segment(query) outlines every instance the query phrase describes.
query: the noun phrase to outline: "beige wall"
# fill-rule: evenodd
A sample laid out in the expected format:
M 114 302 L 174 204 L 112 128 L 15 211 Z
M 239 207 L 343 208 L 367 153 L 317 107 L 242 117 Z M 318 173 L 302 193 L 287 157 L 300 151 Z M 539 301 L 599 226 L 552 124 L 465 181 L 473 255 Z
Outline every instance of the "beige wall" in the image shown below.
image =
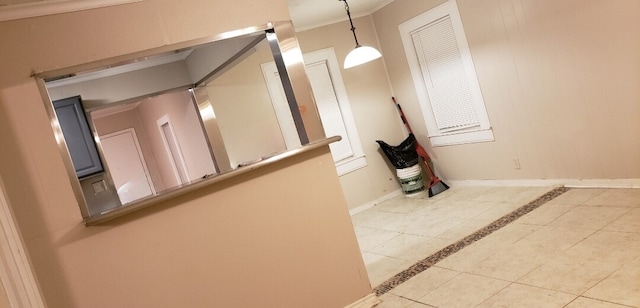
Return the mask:
M 216 115 L 232 168 L 237 168 L 239 164 L 253 161 L 259 158 L 282 152 L 286 149 L 284 141 L 260 65 L 264 63 L 273 62 L 273 56 L 266 39 L 259 44 L 237 64 L 206 85 L 206 90 Z
M 444 0 L 396 0 L 369 16 L 356 18 L 354 22 L 360 44 L 380 47 L 384 60 L 341 71 L 368 163 L 367 167 L 339 177 L 350 209 L 371 202 L 399 188 L 393 167 L 388 164 L 375 143 L 377 139 L 397 144 L 407 135 L 389 98 L 394 95 L 402 106 L 419 140 L 430 151 L 442 178 L 454 180 L 640 179 L 640 86 L 640 37 L 632 29 L 640 28 L 640 4 L 634 0 L 541 2 L 527 1 L 457 0 L 496 142 L 430 148 L 425 125 L 398 30 L 399 24 L 444 2 Z M 341 62 L 354 44 L 347 21 L 299 32 L 298 36 L 303 53 L 333 46 Z M 519 159 L 521 170 L 514 169 L 513 159 Z M 596 20 L 609 20 L 605 24 Z
M 339 190 L 334 171 L 325 167 L 331 165 L 331 157 L 327 150 L 319 150 L 233 180 L 169 201 L 102 226 L 86 228 L 78 224 L 59 229 L 46 236 L 28 240 L 30 251 L 45 294 L 51 307 L 262 307 L 342 307 L 367 294 L 370 290 L 344 201 L 340 195 L 330 192 Z M 319 190 L 317 180 L 325 184 Z
M 9 308 L 11 307 L 10 304 L 5 288 L 0 284 L 0 308 Z
M 634 29 L 640 29 L 640 2 L 634 0 L 596 1 L 457 0 L 461 16 L 496 141 L 489 143 L 441 147 L 430 149 L 445 178 L 458 180 L 569 179 L 640 179 L 640 56 L 640 37 Z M 397 27 L 401 23 L 443 2 L 430 0 L 396 0 L 372 15 L 375 24 L 393 88 L 421 142 L 427 143 L 425 128 Z M 522 169 L 515 170 L 513 160 L 518 158 Z
M 395 173 L 395 168 L 389 164 L 380 150 L 376 140 L 383 140 L 391 144 L 398 144 L 407 136 L 399 116 L 391 99 L 392 94 L 385 70 L 384 62 L 379 60 L 345 70 L 341 68 L 341 73 L 345 86 L 367 162 L 366 167 L 339 177 L 350 208 L 355 208 L 384 196 L 400 189 Z M 356 47 L 349 25 L 347 21 L 297 33 L 303 53 L 306 53 L 330 47 L 334 47 L 340 66 L 349 51 Z M 354 25 L 357 29 L 358 41 L 363 45 L 373 46 L 379 48 L 371 17 L 355 18 Z
M 79 64 L 276 20 L 289 19 L 285 1 L 216 1 L 192 0 L 188 4 L 166 0 L 148 0 L 139 3 L 0 23 L 0 41 L 11 43 L 0 50 L 0 59 L 3 72 L 0 77 L 0 170 L 24 240 L 49 307 L 262 307 L 343 307 L 370 293 L 371 289 L 328 149 L 324 148 L 154 206 L 110 223 L 93 227 L 84 227 L 41 97 L 31 73 Z

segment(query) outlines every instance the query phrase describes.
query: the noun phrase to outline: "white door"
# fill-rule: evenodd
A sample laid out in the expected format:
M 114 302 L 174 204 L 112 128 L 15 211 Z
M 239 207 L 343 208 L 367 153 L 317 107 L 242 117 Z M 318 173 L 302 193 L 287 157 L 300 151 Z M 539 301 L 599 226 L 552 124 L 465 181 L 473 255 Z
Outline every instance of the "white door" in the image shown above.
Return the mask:
M 121 203 L 125 204 L 150 195 L 154 194 L 154 188 L 147 169 L 134 129 L 130 128 L 103 136 L 100 141 L 107 164 L 118 193 Z
M 330 148 L 339 176 L 366 166 L 366 161 L 357 130 L 340 71 L 333 47 L 303 54 L 306 72 L 310 82 L 316 104 L 326 136 L 341 136 L 342 140 L 329 144 Z M 293 119 L 275 63 L 275 62 L 262 64 L 263 73 L 270 96 L 288 149 L 294 149 L 301 145 Z

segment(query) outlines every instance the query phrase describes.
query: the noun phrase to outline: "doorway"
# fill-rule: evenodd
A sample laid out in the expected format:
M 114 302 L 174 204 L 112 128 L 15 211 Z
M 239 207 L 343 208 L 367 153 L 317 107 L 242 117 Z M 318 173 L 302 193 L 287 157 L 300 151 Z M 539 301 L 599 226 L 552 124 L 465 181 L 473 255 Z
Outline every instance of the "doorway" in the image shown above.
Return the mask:
M 163 142 L 173 170 L 179 185 L 184 184 L 189 182 L 189 177 L 184 157 L 177 137 L 168 116 L 166 115 L 158 119 L 157 124 L 160 129 Z
M 119 197 L 122 204 L 126 204 L 135 200 L 155 194 L 155 190 L 143 155 L 134 128 L 129 128 L 102 136 L 101 141 L 102 149 L 106 160 Z

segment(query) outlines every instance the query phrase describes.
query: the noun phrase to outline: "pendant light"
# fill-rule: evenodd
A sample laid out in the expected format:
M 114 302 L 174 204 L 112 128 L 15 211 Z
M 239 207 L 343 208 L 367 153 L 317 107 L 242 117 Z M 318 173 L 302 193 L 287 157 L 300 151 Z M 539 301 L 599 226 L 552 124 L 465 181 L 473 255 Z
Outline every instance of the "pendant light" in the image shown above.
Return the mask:
M 350 68 L 358 65 L 363 64 L 381 57 L 381 53 L 376 49 L 372 47 L 366 46 L 361 46 L 358 42 L 355 31 L 355 28 L 352 21 L 349 6 L 346 0 L 338 0 L 344 2 L 346 11 L 351 27 L 356 45 L 355 49 L 350 52 L 346 57 L 344 63 L 344 69 Z

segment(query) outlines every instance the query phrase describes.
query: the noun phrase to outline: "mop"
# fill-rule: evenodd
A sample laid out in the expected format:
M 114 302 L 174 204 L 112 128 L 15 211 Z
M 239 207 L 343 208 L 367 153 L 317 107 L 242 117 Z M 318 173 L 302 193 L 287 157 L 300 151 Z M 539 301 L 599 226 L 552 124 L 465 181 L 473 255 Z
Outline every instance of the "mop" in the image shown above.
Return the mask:
M 428 185 L 428 196 L 431 197 L 449 189 L 449 186 L 446 184 L 436 176 L 430 165 L 431 160 L 425 149 L 416 141 L 416 152 L 423 160 L 430 177 L 430 181 Z M 396 102 L 395 97 L 392 97 L 392 100 L 397 107 L 401 118 L 403 122 L 408 130 L 410 134 L 414 134 L 404 114 L 400 105 Z

